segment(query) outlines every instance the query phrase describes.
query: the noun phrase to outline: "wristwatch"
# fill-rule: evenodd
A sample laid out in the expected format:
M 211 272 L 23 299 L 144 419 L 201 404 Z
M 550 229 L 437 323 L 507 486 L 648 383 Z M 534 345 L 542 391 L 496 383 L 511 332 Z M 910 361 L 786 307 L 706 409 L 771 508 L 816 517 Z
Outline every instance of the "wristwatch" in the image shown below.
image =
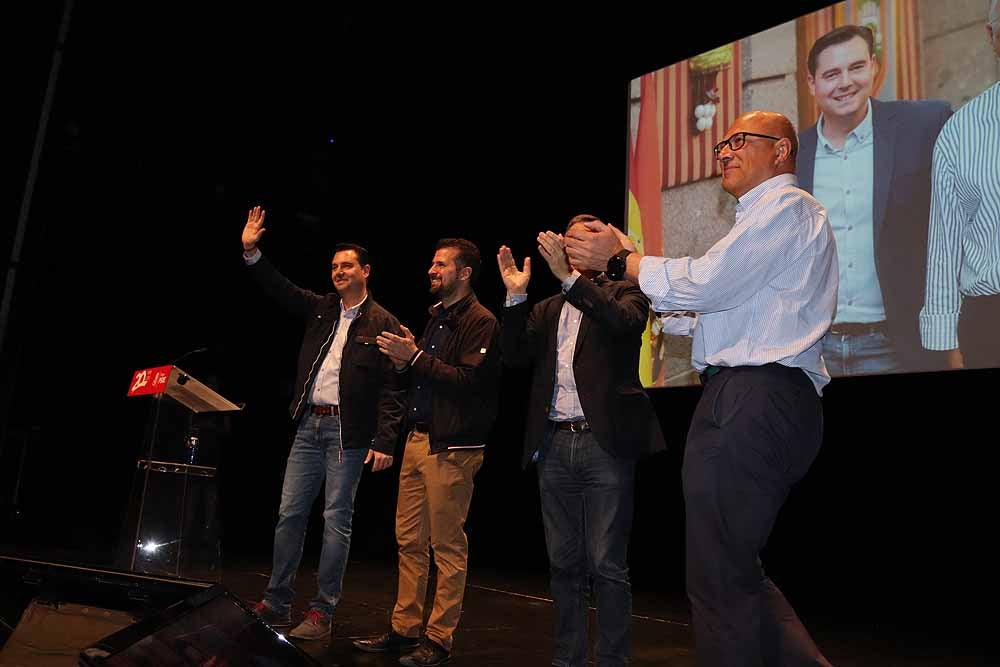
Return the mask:
M 633 251 L 626 249 L 622 249 L 610 258 L 607 263 L 606 274 L 609 279 L 615 281 L 619 281 L 623 279 L 625 275 L 627 263 L 626 259 Z

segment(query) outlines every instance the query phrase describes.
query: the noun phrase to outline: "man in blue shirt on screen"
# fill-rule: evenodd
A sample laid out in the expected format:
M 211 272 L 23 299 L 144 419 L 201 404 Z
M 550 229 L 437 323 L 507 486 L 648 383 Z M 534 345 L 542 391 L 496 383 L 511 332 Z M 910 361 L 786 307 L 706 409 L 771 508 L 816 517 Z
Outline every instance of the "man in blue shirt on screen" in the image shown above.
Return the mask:
M 829 373 L 834 376 L 931 370 L 945 367 L 944 355 L 926 350 L 920 345 L 918 315 L 924 299 L 932 149 L 939 131 L 952 112 L 946 101 L 879 101 L 871 96 L 879 67 L 871 29 L 848 24 L 819 37 L 812 46 L 807 59 L 809 88 L 821 112 L 818 123 L 801 132 L 797 174 L 800 186 L 826 207 L 840 258 L 840 284 L 836 316 L 822 346 Z

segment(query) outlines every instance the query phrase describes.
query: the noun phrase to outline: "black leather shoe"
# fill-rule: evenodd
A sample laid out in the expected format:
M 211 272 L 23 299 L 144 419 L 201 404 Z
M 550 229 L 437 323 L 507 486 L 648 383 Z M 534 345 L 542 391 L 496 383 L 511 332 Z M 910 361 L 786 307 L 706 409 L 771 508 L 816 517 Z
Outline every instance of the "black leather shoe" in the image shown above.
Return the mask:
M 360 650 L 371 653 L 404 653 L 417 649 L 420 643 L 418 639 L 405 637 L 393 631 L 390 631 L 381 635 L 375 637 L 357 640 L 353 641 L 354 647 Z
M 399 659 L 399 663 L 405 667 L 431 667 L 444 664 L 450 660 L 450 654 L 441 646 L 432 640 L 425 637 L 421 640 L 420 645 L 415 651 L 404 656 Z

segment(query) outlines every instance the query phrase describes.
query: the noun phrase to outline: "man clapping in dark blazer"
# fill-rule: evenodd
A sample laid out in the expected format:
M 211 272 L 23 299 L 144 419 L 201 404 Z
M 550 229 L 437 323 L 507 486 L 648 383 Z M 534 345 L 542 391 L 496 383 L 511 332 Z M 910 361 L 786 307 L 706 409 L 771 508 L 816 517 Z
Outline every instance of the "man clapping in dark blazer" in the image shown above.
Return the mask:
M 647 324 L 649 301 L 634 283 L 610 281 L 603 273 L 575 271 L 566 258 L 562 235 L 546 232 L 538 235 L 538 250 L 562 286 L 562 292 L 528 308 L 526 289 L 531 276 L 530 257 L 519 271 L 508 247 L 502 245 L 496 258 L 508 293 L 502 320 L 503 361 L 510 366 L 535 365 L 527 414 L 523 463 L 536 462 L 555 610 L 553 664 L 573 666 L 586 664 L 587 595 L 589 578 L 597 598 L 597 665 L 626 665 L 630 655 L 631 596 L 627 562 L 627 549 L 632 521 L 635 466 L 639 458 L 665 448 L 653 407 L 639 382 L 638 366 L 641 338 Z M 597 219 L 586 214 L 574 217 L 566 228 Z

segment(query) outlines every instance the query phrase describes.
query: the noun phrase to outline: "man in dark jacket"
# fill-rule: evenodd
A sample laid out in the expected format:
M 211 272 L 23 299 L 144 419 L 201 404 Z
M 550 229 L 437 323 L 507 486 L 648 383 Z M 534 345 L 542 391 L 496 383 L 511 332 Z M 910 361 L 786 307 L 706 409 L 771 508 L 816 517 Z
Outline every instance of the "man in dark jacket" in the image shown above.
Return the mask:
M 467 573 L 468 541 L 463 529 L 473 491 L 473 479 L 482 463 L 486 438 L 497 415 L 500 361 L 499 326 L 494 315 L 479 303 L 472 289 L 481 269 L 480 250 L 464 238 L 439 240 L 429 272 L 430 292 L 440 300 L 430 310 L 431 317 L 418 343 L 405 326 L 401 337 L 387 330 L 377 340 L 380 349 L 399 371 L 399 382 L 410 387 L 406 411 L 408 434 L 400 476 L 396 526 L 399 555 L 399 588 L 389 632 L 375 638 L 354 641 L 355 647 L 368 652 L 410 652 L 399 660 L 406 666 L 435 666 L 449 660 L 454 632 L 460 617 Z M 419 641 L 429 569 L 428 545 L 433 547 L 437 578 L 433 609 L 428 619 L 423 641 Z
M 630 655 L 631 596 L 627 562 L 627 549 L 632 522 L 635 466 L 638 458 L 665 448 L 655 412 L 639 381 L 638 364 L 642 337 L 648 318 L 649 302 L 638 287 L 628 282 L 610 280 L 596 271 L 578 272 L 568 263 L 561 235 L 546 231 L 538 236 L 539 251 L 563 290 L 529 309 L 526 290 L 531 276 L 529 257 L 519 271 L 507 246 L 501 246 L 497 259 L 508 295 L 503 317 L 502 336 L 505 365 L 517 366 L 535 365 L 528 408 L 523 463 L 536 462 L 550 570 L 551 590 L 555 608 L 553 665 L 580 666 L 587 664 L 587 595 L 589 577 L 597 598 L 597 665 L 627 665 Z M 582 214 L 571 219 L 567 229 L 597 218 Z
M 402 416 L 404 392 L 396 387 L 392 364 L 379 353 L 375 340 L 382 331 L 400 331 L 398 319 L 376 303 L 366 288 L 371 269 L 367 249 L 350 243 L 336 246 L 330 272 L 336 293 L 320 295 L 298 287 L 281 275 L 261 254 L 256 245 L 264 231 L 265 212 L 258 206 L 250 211 L 242 236 L 245 261 L 252 278 L 285 308 L 304 319 L 306 328 L 300 351 L 291 415 L 299 427 L 287 461 L 274 543 L 272 574 L 263 600 L 254 607 L 257 615 L 274 627 L 290 627 L 290 608 L 295 595 L 292 585 L 300 561 L 310 509 L 321 487 L 325 484 L 324 535 L 318 574 L 318 590 L 303 621 L 289 635 L 301 639 L 320 639 L 330 636 L 331 615 L 340 600 L 350 543 L 354 498 L 364 465 L 371 461 L 373 471 L 390 468 Z

